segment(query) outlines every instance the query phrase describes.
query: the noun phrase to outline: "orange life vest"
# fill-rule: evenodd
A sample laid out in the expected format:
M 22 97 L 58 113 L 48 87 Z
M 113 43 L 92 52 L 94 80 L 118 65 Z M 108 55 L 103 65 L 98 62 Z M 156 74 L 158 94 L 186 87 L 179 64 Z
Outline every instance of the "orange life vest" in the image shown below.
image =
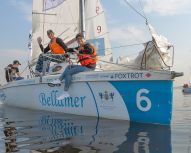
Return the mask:
M 55 54 L 64 54 L 65 52 L 65 51 L 56 41 L 56 37 L 49 43 L 49 47 L 51 51 Z
M 91 49 L 92 47 L 93 51 L 93 54 L 80 54 L 78 55 L 79 61 L 77 62 L 80 62 L 82 66 L 87 66 L 88 65 L 95 64 L 97 60 L 96 57 L 96 50 L 94 46 L 93 45 L 89 45 Z

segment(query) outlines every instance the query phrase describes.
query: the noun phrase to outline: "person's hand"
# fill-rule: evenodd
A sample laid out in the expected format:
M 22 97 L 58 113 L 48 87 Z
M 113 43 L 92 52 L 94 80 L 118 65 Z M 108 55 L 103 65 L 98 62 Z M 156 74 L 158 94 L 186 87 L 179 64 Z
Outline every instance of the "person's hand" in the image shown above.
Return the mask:
M 42 39 L 43 38 L 39 37 L 37 39 L 38 44 L 40 45 L 42 43 Z
M 78 50 L 79 51 L 84 50 L 84 47 L 80 46 Z
M 69 64 L 70 62 L 70 58 L 66 58 L 66 60 Z

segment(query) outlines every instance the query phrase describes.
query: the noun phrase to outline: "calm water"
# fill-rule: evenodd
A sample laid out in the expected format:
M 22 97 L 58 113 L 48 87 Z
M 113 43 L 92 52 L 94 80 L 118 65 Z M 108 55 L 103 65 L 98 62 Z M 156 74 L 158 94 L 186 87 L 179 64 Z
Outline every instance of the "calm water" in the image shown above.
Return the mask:
M 125 121 L 108 120 L 86 117 L 60 114 L 47 112 L 26 110 L 22 109 L 7 107 L 0 105 L 0 153 L 8 152 L 29 153 L 99 153 L 154 153 L 191 153 L 191 95 L 183 95 L 180 89 L 174 89 L 174 108 L 172 126 L 167 126 L 132 123 Z

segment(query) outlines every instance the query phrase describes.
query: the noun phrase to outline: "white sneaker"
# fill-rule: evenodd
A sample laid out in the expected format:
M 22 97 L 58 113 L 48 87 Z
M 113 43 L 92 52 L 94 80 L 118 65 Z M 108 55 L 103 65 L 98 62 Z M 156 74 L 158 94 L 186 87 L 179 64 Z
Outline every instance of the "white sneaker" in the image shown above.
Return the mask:
M 60 96 L 58 96 L 57 100 L 61 100 L 65 98 L 70 97 L 69 93 L 66 91 L 63 92 L 63 94 L 62 92 Z
M 56 79 L 51 82 L 49 83 L 54 84 L 61 84 L 61 81 L 58 79 Z

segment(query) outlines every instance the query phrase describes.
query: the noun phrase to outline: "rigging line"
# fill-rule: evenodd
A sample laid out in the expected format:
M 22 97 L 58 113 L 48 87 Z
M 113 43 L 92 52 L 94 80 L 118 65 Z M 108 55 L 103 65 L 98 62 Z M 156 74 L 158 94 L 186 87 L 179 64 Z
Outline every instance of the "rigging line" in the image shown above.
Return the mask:
M 147 26 L 151 36 L 152 38 L 152 33 L 150 27 L 148 23 L 148 19 L 145 12 L 143 8 L 143 4 L 142 4 L 141 0 L 139 0 L 140 5 L 142 9 L 144 16 L 146 19 L 146 26 Z
M 89 38 L 91 39 L 95 39 L 109 34 L 111 32 L 106 32 L 94 38 Z M 139 42 L 140 42 L 140 40 L 136 40 Z M 100 12 L 103 13 L 105 12 Z M 95 17 L 96 17 L 96 16 L 95 15 Z M 132 35 L 133 35 L 133 34 L 132 33 Z M 135 37 L 135 39 L 136 39 L 136 38 Z
M 63 34 L 69 30 L 70 30 L 71 27 L 68 28 L 58 35 L 57 37 L 59 37 Z M 42 45 L 45 46 L 49 44 L 50 42 L 46 43 Z M 68 37 L 68 35 L 65 39 L 64 37 L 64 40 Z
M 56 14 L 46 13 L 40 12 L 32 12 L 32 14 L 43 15 L 58 15 Z
M 109 48 L 101 49 L 98 50 L 106 50 L 113 49 L 126 47 L 133 46 L 142 45 L 144 43 L 137 43 L 137 44 L 123 45 Z
M 139 69 L 141 68 L 134 65 L 131 65 L 119 64 L 111 62 L 98 59 L 98 61 L 99 61 L 110 64 L 116 65 L 121 67 L 132 68 Z
M 138 54 L 139 52 L 138 50 L 137 52 L 130 54 L 127 55 L 127 57 L 130 57 Z M 114 53 L 111 53 L 109 54 L 103 56 L 109 56 L 113 54 Z M 101 55 L 100 57 L 102 57 Z M 99 55 L 98 56 L 99 58 Z
M 59 38 L 62 34 L 63 34 L 69 30 L 70 30 L 71 27 L 68 28 L 58 35 Z
M 99 37 L 109 34 L 109 32 L 107 32 L 103 33 L 103 34 L 96 37 L 94 38 L 99 38 Z
M 45 8 L 45 12 L 44 10 L 45 14 L 43 14 L 43 22 L 42 26 L 43 30 L 43 43 L 44 45 L 45 35 L 45 18 L 46 10 Z M 43 7 L 44 9 L 46 5 L 46 1 L 44 1 L 43 3 Z
M 106 35 L 110 33 L 108 32 L 106 32 L 98 36 L 93 38 L 90 38 L 87 40 L 92 39 L 97 39 L 98 38 Z
M 73 23 L 74 21 L 74 17 L 72 13 L 71 5 L 68 4 L 68 6 L 72 19 Z M 78 29 L 77 25 L 78 23 L 77 24 L 73 24 L 76 30 L 76 27 Z
M 77 25 L 79 23 L 75 22 L 60 22 L 59 21 L 59 25 L 63 25 L 61 24 L 66 25 L 73 25 L 73 24 Z M 49 24 L 53 25 L 58 24 L 57 22 L 50 22 L 46 21 L 44 22 L 45 24 Z M 43 22 L 40 21 L 39 23 L 43 23 Z
M 132 9 L 143 18 L 147 21 L 147 18 L 134 8 L 128 1 L 129 0 L 124 0 L 128 6 Z
M 87 40 L 92 39 L 97 39 L 98 38 L 106 35 L 110 33 L 108 32 L 106 32 L 98 36 L 93 38 L 90 38 Z
M 103 11 L 98 14 L 94 16 L 87 18 L 86 17 L 86 21 L 96 18 L 98 16 L 103 14 L 105 12 Z
M 120 64 L 111 62 L 103 60 L 97 58 L 97 61 L 104 62 L 106 63 L 115 65 L 123 67 L 132 68 L 140 69 L 141 68 L 134 65 L 132 65 Z M 88 57 L 88 58 L 92 59 L 96 57 Z M 77 54 L 80 55 L 84 55 L 82 54 Z
M 20 74 L 23 74 L 29 66 L 27 65 L 24 69 Z
M 26 68 L 30 68 L 29 61 L 28 62 L 24 62 L 24 63 L 28 63 L 28 64 L 23 70 L 20 74 L 22 74 L 28 69 Z
M 57 16 L 55 20 L 55 22 L 58 24 L 54 25 L 55 29 L 59 29 L 58 25 L 59 27 L 60 15 L 62 12 L 61 6 L 60 9 L 57 11 L 59 11 Z
M 107 56 L 109 56 L 113 54 L 114 53 L 110 53 L 106 55 L 105 54 L 103 58 Z M 103 55 L 97 55 L 97 56 L 102 58 Z
M 124 0 L 131 9 L 132 9 L 143 18 L 144 18 L 146 22 L 146 26 L 147 26 L 151 35 L 152 35 L 150 31 L 150 29 L 148 25 L 148 20 L 146 16 L 144 11 L 143 6 L 140 0 L 139 1 L 141 8 L 143 12 L 143 15 L 131 5 L 128 1 L 129 0 Z M 136 37 L 135 39 L 139 42 L 139 41 Z M 130 31 L 130 33 L 131 33 L 131 32 Z M 133 33 L 132 34 L 133 36 Z
M 140 1 L 142 0 L 139 0 L 140 6 L 143 12 L 143 14 L 146 19 L 147 20 L 148 20 L 145 13 L 142 2 Z
M 139 41 L 140 43 L 128 45 L 120 46 L 116 48 L 119 48 L 128 46 L 132 46 L 144 44 L 146 42 L 142 43 Z M 94 38 L 89 38 L 92 39 L 97 39 L 98 38 L 106 35 L 110 33 L 108 32 L 104 33 L 103 34 L 98 36 Z M 113 48 L 108 48 L 106 49 L 100 49 L 103 50 L 111 49 Z M 137 41 L 138 41 L 138 40 L 137 39 Z M 115 48 L 115 47 L 114 46 L 114 48 Z

